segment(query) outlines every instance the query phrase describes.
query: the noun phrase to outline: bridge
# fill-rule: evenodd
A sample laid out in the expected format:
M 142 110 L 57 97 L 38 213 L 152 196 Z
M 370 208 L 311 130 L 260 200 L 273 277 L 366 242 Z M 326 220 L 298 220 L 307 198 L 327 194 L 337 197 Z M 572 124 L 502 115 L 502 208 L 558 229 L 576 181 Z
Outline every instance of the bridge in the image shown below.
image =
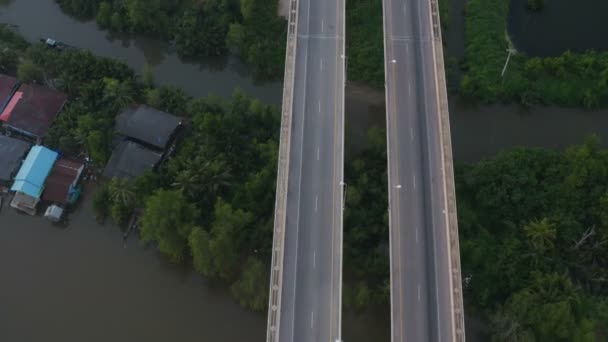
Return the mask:
M 344 0 L 289 0 L 287 43 L 277 182 L 267 335 L 267 342 L 290 341 L 341 341 L 342 228 L 343 194 L 345 57 L 344 52 Z
M 344 46 L 344 0 L 289 0 L 287 44 L 276 197 L 267 335 L 267 342 L 314 341 L 341 342 L 342 224 L 343 196 L 345 185 L 343 180 L 345 51 Z M 464 330 L 457 223 L 450 134 L 438 7 L 436 0 L 383 0 L 385 52 L 391 277 L 391 309 L 392 341 L 464 341 Z
M 413 341 L 465 341 L 456 209 L 451 142 L 438 3 L 434 0 L 383 0 L 385 60 L 388 170 L 390 248 L 391 334 L 392 342 Z

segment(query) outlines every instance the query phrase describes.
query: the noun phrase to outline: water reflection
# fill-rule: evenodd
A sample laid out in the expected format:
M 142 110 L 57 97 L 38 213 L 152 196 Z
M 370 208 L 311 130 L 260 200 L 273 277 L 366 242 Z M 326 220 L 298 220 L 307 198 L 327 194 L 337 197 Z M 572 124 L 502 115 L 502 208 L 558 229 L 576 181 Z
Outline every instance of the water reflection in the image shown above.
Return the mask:
M 606 21 L 606 13 L 608 13 L 608 1 L 586 0 L 573 1 L 569 0 L 545 0 L 543 9 L 537 12 L 530 11 L 527 7 L 527 0 L 512 0 L 510 10 L 509 21 L 509 32 L 516 47 L 533 56 L 557 56 L 568 50 L 575 52 L 583 52 L 591 49 L 598 50 L 608 50 L 608 41 L 605 37 L 608 33 L 608 21 Z
M 281 100 L 282 88 L 281 82 L 266 82 L 253 79 L 250 70 L 236 57 L 211 58 L 203 60 L 181 60 L 175 52 L 170 51 L 168 44 L 146 37 L 111 34 L 98 28 L 94 21 L 82 21 L 69 17 L 62 13 L 58 5 L 52 0 L 20 0 L 0 5 L 0 22 L 17 25 L 19 32 L 32 42 L 44 37 L 52 37 L 73 46 L 87 49 L 98 55 L 117 59 L 126 63 L 138 72 L 142 70 L 144 63 L 154 66 L 155 80 L 160 84 L 181 87 L 187 93 L 193 96 L 202 97 L 212 94 L 227 97 L 231 96 L 235 88 L 239 88 L 246 93 L 267 103 L 279 105 Z

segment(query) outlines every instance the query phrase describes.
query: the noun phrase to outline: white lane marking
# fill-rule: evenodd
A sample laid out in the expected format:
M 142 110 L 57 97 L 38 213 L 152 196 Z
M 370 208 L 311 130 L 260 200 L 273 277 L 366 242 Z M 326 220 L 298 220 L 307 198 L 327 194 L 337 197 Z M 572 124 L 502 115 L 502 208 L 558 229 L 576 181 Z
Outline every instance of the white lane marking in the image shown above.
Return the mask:
M 418 286 L 418 301 L 422 300 L 421 299 L 421 288 L 419 284 Z
M 316 251 L 313 251 L 313 268 L 316 268 Z
M 318 112 L 321 113 L 321 101 L 319 101 L 318 104 Z
M 417 176 L 413 175 L 413 187 L 415 190 L 416 186 L 416 177 Z
M 413 127 L 411 127 L 410 130 L 411 139 L 413 142 L 414 138 L 414 134 Z
M 316 196 L 315 199 L 315 213 L 318 209 L 318 196 Z
M 396 63 L 396 59 L 392 59 L 391 62 L 391 63 L 395 64 Z
M 320 151 L 318 147 L 317 149 L 317 159 L 319 162 L 320 158 Z
M 314 313 L 315 312 L 311 311 L 311 320 L 310 325 L 311 323 L 311 329 L 313 328 L 314 324 Z
M 323 69 L 323 59 L 321 59 L 320 62 L 320 71 L 324 70 Z
M 325 31 L 324 30 L 324 20 L 322 20 L 321 25 L 321 32 Z
M 408 83 L 408 97 L 411 97 L 411 85 L 412 84 Z
M 418 228 L 416 226 L 415 234 L 415 238 L 417 244 L 419 241 Z

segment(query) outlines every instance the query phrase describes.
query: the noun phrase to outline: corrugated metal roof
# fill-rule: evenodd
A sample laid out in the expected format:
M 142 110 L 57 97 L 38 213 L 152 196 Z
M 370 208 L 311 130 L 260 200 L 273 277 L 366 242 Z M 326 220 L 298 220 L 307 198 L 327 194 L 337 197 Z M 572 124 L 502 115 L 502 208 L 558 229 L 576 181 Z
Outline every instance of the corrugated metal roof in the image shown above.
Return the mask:
M 57 116 L 67 99 L 67 95 L 58 91 L 40 85 L 22 84 L 9 103 L 2 114 L 9 126 L 26 134 L 37 137 L 41 137 L 45 135 Z
M 148 170 L 152 170 L 158 163 L 161 160 L 162 154 L 148 149 L 137 143 L 130 141 L 123 141 L 113 152 L 111 157 L 103 173 L 104 177 L 111 178 L 130 178 L 143 175 Z
M 21 192 L 27 195 L 35 198 L 39 198 L 44 187 L 44 183 L 51 170 L 54 163 L 58 156 L 58 153 L 47 148 L 39 145 L 31 148 L 31 149 L 23 164 L 15 178 L 15 181 L 11 189 L 13 191 Z
M 30 147 L 29 143 L 2 135 L 0 135 L 0 181 L 10 181 L 25 156 L 27 151 Z
M 69 202 L 70 192 L 80 177 L 84 168 L 84 164 L 77 162 L 61 158 L 54 165 L 51 172 L 46 181 L 44 192 L 42 198 L 46 201 L 63 204 L 67 204 Z
M 164 149 L 176 128 L 181 124 L 181 118 L 162 111 L 143 105 L 136 107 L 130 107 L 118 115 L 116 119 L 116 131 L 123 136 L 127 136 L 158 148 Z

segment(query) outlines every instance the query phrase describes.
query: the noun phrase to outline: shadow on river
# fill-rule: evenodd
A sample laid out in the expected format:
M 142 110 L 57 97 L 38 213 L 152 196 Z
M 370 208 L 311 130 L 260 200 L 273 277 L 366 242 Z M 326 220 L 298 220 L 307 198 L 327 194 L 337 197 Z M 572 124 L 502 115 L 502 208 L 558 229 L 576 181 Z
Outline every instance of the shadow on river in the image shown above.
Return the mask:
M 68 230 L 57 228 L 40 218 L 25 217 L 6 207 L 0 213 L 0 341 L 12 342 L 33 341 L 126 341 L 228 341 L 259 341 L 264 340 L 266 317 L 240 308 L 224 290 L 213 287 L 187 267 L 170 264 L 153 249 L 146 249 L 131 238 L 124 247 L 117 227 L 96 225 L 86 193 L 82 205 L 72 215 Z M 139 72 L 146 62 L 154 67 L 157 84 L 182 87 L 191 96 L 205 96 L 211 93 L 228 98 L 237 86 L 255 98 L 280 106 L 281 82 L 255 83 L 245 66 L 234 58 L 204 62 L 182 61 L 175 54 L 167 52 L 167 45 L 145 37 L 112 39 L 92 22 L 82 22 L 64 15 L 53 0 L 0 1 L 0 22 L 17 24 L 21 33 L 32 41 L 48 36 L 78 47 L 86 48 L 97 54 L 122 60 Z M 535 108 L 525 112 L 514 106 L 482 106 L 469 109 L 453 97 L 450 102 L 454 154 L 456 161 L 475 161 L 516 146 L 535 146 L 560 149 L 583 140 L 589 134 L 596 133 L 602 137 L 608 136 L 608 111 L 586 112 L 577 109 Z M 348 143 L 346 151 L 348 157 L 365 147 L 365 134 L 371 126 L 385 126 L 384 94 L 351 82 L 347 87 L 346 99 Z M 388 341 L 390 319 L 387 308 L 358 315 L 344 314 L 344 340 L 351 342 Z M 462 51 L 459 18 L 462 0 L 453 0 L 450 5 L 453 17 L 448 44 L 457 55 Z

